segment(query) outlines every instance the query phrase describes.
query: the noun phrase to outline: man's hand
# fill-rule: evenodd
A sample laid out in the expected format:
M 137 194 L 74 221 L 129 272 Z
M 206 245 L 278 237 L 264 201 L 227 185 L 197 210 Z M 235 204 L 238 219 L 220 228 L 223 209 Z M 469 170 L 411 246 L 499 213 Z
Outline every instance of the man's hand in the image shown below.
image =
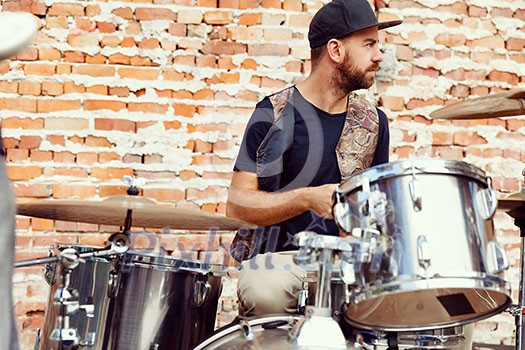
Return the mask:
M 304 194 L 305 199 L 309 204 L 310 210 L 314 212 L 318 215 L 325 218 L 329 219 L 333 219 L 332 212 L 332 208 L 333 204 L 332 199 L 333 194 L 338 184 L 327 184 L 320 186 L 307 188 Z

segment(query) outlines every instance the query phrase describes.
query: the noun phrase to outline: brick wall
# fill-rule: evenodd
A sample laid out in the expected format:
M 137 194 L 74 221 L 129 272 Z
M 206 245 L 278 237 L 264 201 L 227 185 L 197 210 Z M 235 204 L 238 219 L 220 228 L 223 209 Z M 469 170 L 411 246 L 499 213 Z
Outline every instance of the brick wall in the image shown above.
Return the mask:
M 0 0 L 3 11 L 29 11 L 40 18 L 41 29 L 33 45 L 11 61 L 0 63 L 0 109 L 10 177 L 18 200 L 38 198 L 75 199 L 97 199 L 126 192 L 121 176 L 130 175 L 145 179 L 142 192 L 145 197 L 182 207 L 223 214 L 232 166 L 244 128 L 254 104 L 265 95 L 302 79 L 309 70 L 309 54 L 306 37 L 309 20 L 323 2 L 310 0 L 202 0 L 62 1 Z M 525 87 L 525 5 L 524 1 L 378 0 L 375 4 L 381 20 L 404 19 L 404 25 L 383 31 L 385 58 L 377 86 L 368 94 L 389 116 L 391 128 L 391 159 L 426 157 L 463 160 L 486 170 L 502 196 L 520 190 L 520 172 L 525 166 L 525 121 L 523 117 L 461 121 L 439 121 L 428 118 L 430 111 L 472 96 L 482 96 L 518 87 Z M 92 224 L 53 221 L 19 216 L 17 220 L 17 260 L 45 256 L 51 243 L 64 242 L 99 245 L 118 228 Z M 36 328 L 42 328 L 48 290 L 42 276 L 42 265 L 15 270 L 15 308 L 23 349 L 31 348 Z M 194 249 L 193 258 L 203 257 L 211 250 L 214 261 L 221 262 L 234 233 L 222 233 L 208 245 L 206 234 L 165 232 L 160 239 L 167 249 Z M 507 275 L 517 299 L 519 236 L 511 218 L 500 212 L 496 216 L 497 233 L 508 254 L 512 266 Z M 476 338 L 478 342 L 513 344 L 513 318 L 505 313 L 476 324 Z M 229 322 L 236 315 L 235 286 L 237 273 L 231 270 L 219 306 L 219 325 Z M 139 230 L 134 237 L 135 246 L 147 245 Z

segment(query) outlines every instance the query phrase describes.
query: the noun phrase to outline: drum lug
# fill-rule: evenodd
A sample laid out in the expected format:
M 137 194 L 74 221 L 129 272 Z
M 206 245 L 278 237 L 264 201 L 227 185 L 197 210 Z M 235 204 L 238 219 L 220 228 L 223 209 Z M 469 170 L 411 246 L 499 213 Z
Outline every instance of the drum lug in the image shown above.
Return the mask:
M 93 299 L 92 297 L 88 297 L 87 304 L 80 305 L 80 309 L 85 311 L 86 315 L 86 317 L 90 318 L 94 318 L 95 314 L 94 310 L 95 310 L 94 304 L 93 303 Z
M 193 301 L 194 305 L 198 307 L 202 305 L 205 301 L 211 289 L 211 285 L 206 281 L 197 281 L 195 285 L 194 286 Z
M 113 270 L 112 272 L 111 270 L 108 276 L 107 295 L 110 298 L 114 298 L 117 294 L 118 285 L 119 279 L 119 275 L 117 271 Z
M 244 337 L 247 341 L 251 341 L 253 340 L 255 336 L 253 331 L 248 321 L 244 319 L 242 319 L 239 321 L 239 325 L 241 330 Z
M 431 259 L 430 246 L 426 238 L 427 237 L 423 235 L 419 235 L 417 239 L 417 249 L 419 265 L 425 269 L 429 267 L 431 263 Z
M 412 203 L 414 211 L 419 212 L 422 210 L 422 203 L 421 186 L 420 182 L 414 176 L 409 182 L 409 190 L 412 201 Z
M 488 220 L 492 219 L 494 215 L 497 208 L 497 196 L 496 191 L 492 187 L 492 183 L 491 178 L 487 178 L 487 182 L 488 186 L 486 189 L 482 189 L 477 192 L 475 196 L 475 200 L 477 209 L 480 215 L 484 220 Z
M 509 267 L 509 263 L 505 252 L 497 242 L 492 241 L 487 244 L 487 268 L 488 272 L 495 274 L 502 272 Z

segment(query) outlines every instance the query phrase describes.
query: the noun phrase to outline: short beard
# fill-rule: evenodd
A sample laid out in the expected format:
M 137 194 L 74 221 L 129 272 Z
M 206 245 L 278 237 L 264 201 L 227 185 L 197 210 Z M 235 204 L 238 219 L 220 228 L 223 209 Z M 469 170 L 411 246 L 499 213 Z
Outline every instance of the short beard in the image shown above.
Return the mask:
M 350 93 L 352 91 L 371 88 L 375 81 L 375 76 L 371 78 L 367 77 L 366 73 L 373 69 L 377 70 L 377 64 L 373 64 L 364 71 L 360 71 L 355 65 L 350 56 L 345 53 L 345 56 L 342 63 L 338 65 L 336 74 L 332 78 L 332 83 L 346 94 Z

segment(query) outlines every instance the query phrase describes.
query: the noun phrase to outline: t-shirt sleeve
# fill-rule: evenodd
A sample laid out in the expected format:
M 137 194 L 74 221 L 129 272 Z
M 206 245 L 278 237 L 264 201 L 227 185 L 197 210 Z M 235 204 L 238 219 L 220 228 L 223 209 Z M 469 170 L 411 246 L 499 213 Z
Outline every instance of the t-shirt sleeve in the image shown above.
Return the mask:
M 255 173 L 256 171 L 256 158 L 257 150 L 272 126 L 274 118 L 272 105 L 269 99 L 267 97 L 257 104 L 255 109 L 247 125 L 235 164 L 234 171 L 245 171 Z
M 379 117 L 379 126 L 378 141 L 376 151 L 372 162 L 372 166 L 390 162 L 389 161 L 389 144 L 390 140 L 388 119 L 385 113 L 379 109 L 377 109 Z

